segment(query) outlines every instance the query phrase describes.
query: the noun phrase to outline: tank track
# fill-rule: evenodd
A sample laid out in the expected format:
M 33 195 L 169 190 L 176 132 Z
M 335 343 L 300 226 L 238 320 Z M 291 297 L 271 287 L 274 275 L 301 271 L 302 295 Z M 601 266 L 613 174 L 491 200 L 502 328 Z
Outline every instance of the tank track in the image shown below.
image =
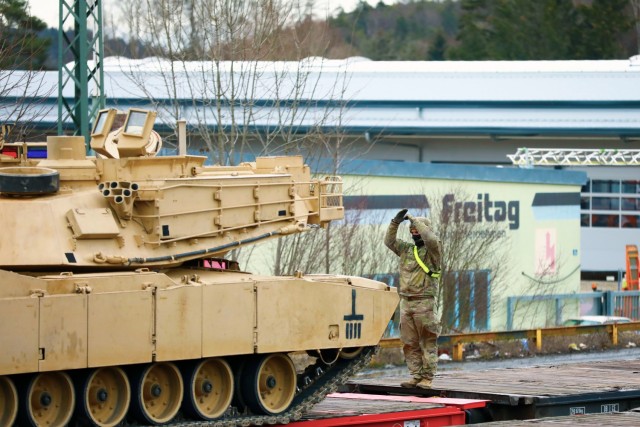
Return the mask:
M 305 413 L 331 393 L 337 391 L 340 386 L 344 384 L 356 373 L 367 366 L 379 347 L 366 347 L 359 356 L 349 360 L 339 359 L 332 364 L 328 365 L 317 359 L 316 363 L 307 367 L 303 373 L 299 375 L 299 387 L 301 382 L 306 383 L 296 395 L 290 408 L 282 414 L 275 415 L 250 415 L 238 414 L 236 409 L 232 408 L 221 418 L 211 421 L 185 421 L 176 420 L 164 425 L 172 427 L 242 427 L 281 424 L 287 424 L 294 421 L 300 420 Z M 138 424 L 125 424 L 132 426 L 141 426 Z

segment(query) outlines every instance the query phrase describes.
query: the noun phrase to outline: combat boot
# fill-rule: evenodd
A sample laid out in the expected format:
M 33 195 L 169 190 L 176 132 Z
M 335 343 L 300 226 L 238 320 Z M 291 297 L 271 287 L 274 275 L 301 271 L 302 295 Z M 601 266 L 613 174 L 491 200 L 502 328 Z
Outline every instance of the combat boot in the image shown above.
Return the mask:
M 431 389 L 432 387 L 432 380 L 425 378 L 424 378 L 418 382 L 415 386 L 418 388 L 423 389 Z
M 420 378 L 416 378 L 414 377 L 407 381 L 400 383 L 401 387 L 408 388 L 415 388 L 417 385 L 421 380 Z

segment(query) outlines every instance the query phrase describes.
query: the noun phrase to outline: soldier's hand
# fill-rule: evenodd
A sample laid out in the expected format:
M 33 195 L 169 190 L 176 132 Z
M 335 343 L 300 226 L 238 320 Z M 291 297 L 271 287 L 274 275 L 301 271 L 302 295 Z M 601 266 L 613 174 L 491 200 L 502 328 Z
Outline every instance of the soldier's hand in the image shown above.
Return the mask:
M 407 214 L 408 210 L 407 208 L 400 210 L 397 214 L 392 220 L 394 223 L 398 224 L 402 223 L 405 219 L 405 215 Z
M 411 220 L 409 221 L 412 223 L 412 225 L 415 219 L 415 217 L 414 216 L 410 214 L 406 214 L 405 219 Z

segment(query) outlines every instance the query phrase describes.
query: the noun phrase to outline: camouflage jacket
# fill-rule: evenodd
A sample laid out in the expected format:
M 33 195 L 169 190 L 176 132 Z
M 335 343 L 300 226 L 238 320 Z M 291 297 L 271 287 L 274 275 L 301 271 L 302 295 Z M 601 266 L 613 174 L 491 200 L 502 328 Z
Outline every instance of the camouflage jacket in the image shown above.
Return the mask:
M 401 296 L 437 296 L 439 283 L 439 279 L 428 276 L 416 260 L 413 251 L 414 243 L 397 239 L 397 232 L 399 225 L 392 221 L 388 228 L 384 241 L 385 245 L 399 257 L 399 292 Z M 432 271 L 441 271 L 441 247 L 440 242 L 432 229 L 418 219 L 412 224 L 420 234 L 424 242 L 424 246 L 418 248 L 418 255 L 427 267 Z

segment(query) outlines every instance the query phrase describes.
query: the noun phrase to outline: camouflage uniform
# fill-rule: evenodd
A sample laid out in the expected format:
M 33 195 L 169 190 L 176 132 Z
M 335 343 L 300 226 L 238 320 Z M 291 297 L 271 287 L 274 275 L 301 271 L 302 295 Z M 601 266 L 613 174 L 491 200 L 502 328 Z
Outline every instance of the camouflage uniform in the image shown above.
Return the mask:
M 437 339 L 440 333 L 441 327 L 438 315 L 438 298 L 439 278 L 431 278 L 417 262 L 414 255 L 414 243 L 396 239 L 399 223 L 392 220 L 384 240 L 386 246 L 399 256 L 399 293 L 401 297 L 400 308 L 400 319 L 401 337 L 406 362 L 410 373 L 414 379 L 412 385 L 424 379 L 431 381 L 435 375 L 437 368 Z M 411 227 L 416 229 L 424 241 L 424 245 L 418 248 L 418 255 L 425 265 L 432 271 L 440 272 L 441 264 L 441 245 L 432 229 L 428 219 L 411 217 L 412 221 Z

